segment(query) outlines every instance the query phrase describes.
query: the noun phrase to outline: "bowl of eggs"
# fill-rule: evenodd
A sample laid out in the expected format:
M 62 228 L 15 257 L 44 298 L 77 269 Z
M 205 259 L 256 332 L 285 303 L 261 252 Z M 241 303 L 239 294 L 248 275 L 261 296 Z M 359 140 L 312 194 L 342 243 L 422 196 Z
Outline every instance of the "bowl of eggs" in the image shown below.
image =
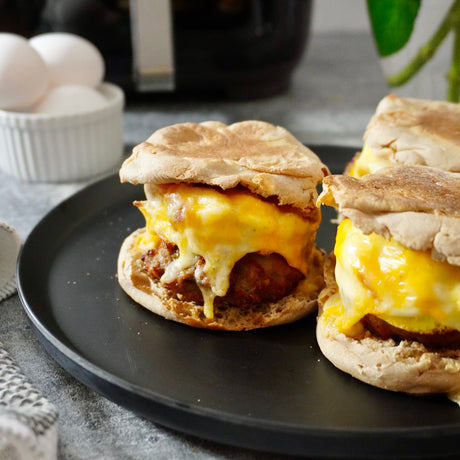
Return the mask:
M 0 170 L 19 179 L 28 181 L 59 182 L 77 181 L 109 171 L 117 167 L 122 157 L 123 147 L 122 117 L 124 102 L 124 92 L 117 86 L 103 81 L 105 66 L 101 53 L 91 42 L 75 34 L 54 32 L 38 35 L 29 39 L 10 33 L 0 33 Z

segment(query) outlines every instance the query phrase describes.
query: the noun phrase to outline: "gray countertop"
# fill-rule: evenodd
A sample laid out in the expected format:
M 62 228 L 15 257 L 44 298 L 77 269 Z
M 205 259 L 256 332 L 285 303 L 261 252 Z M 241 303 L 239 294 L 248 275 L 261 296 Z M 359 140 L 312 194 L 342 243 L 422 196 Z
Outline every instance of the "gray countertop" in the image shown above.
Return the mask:
M 124 140 L 127 147 L 143 140 L 160 127 L 177 122 L 215 120 L 228 123 L 246 119 L 260 119 L 284 126 L 305 144 L 325 144 L 359 146 L 366 125 L 378 102 L 388 91 L 381 73 L 373 41 L 368 34 L 348 35 L 318 35 L 311 38 L 308 49 L 294 75 L 291 87 L 285 94 L 269 98 L 247 101 L 181 100 L 177 98 L 149 97 L 143 102 L 127 102 L 124 118 Z M 0 341 L 30 380 L 59 410 L 59 458 L 68 459 L 118 458 L 125 459 L 212 459 L 275 459 L 277 456 L 230 447 L 184 435 L 156 425 L 113 403 L 81 384 L 60 367 L 46 352 L 34 334 L 16 294 L 1 303 Z M 89 183 L 51 184 L 23 183 L 0 173 L 0 219 L 13 226 L 24 240 L 38 221 L 57 204 Z

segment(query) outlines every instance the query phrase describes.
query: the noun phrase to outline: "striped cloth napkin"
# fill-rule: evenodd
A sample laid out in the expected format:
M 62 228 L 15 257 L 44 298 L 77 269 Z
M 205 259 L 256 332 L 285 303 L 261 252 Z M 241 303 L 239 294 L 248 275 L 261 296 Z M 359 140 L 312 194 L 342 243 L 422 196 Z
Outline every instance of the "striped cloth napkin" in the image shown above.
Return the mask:
M 9 355 L 0 341 L 0 460 L 53 460 L 57 458 L 57 427 L 58 413 L 54 406 L 45 399 L 38 390 L 34 388 Z M 5 299 L 16 291 L 16 284 L 15 280 L 16 264 L 21 244 L 18 234 L 9 226 L 0 222 L 0 301 Z
M 2 222 L 0 222 L 0 301 L 12 295 L 16 290 L 16 282 L 15 277 L 17 260 L 21 245 L 21 241 L 19 236 L 13 228 Z

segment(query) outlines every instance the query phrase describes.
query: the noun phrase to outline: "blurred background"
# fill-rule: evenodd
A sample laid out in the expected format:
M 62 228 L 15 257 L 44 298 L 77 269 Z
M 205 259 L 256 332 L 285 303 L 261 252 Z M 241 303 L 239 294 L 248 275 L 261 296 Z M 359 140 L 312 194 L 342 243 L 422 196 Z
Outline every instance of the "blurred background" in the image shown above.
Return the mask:
M 288 87 L 293 69 L 297 66 L 308 46 L 312 34 L 350 32 L 368 32 L 369 28 L 364 0 L 324 0 L 315 2 L 310 0 L 164 0 L 154 2 L 140 0 L 1 0 L 0 5 L 0 31 L 12 32 L 28 37 L 47 32 L 69 32 L 87 38 L 97 46 L 104 56 L 106 63 L 106 76 L 108 80 L 123 87 L 128 92 L 147 91 L 200 92 L 234 98 L 264 97 L 282 92 Z
M 358 32 L 363 33 L 370 33 L 370 26 L 367 14 L 366 4 L 366 0 L 349 0 L 345 1 L 337 0 L 319 0 L 314 3 L 312 19 L 312 31 L 314 34 L 318 33 L 345 32 L 354 33 Z

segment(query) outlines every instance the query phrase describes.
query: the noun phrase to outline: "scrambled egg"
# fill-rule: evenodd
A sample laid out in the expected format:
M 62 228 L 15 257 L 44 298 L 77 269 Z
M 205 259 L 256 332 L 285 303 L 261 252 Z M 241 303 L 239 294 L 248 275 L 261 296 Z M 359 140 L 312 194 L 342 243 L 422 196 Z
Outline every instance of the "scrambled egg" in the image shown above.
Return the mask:
M 418 251 L 409 249 L 393 239 L 389 240 L 375 233 L 365 235 L 346 218 L 338 227 L 335 250 L 336 260 L 336 277 L 340 295 L 331 297 L 325 305 L 323 314 L 326 320 L 333 320 L 339 331 L 351 336 L 359 332 L 358 323 L 367 314 L 372 314 L 395 326 L 411 332 L 430 333 L 439 332 L 446 328 L 460 330 L 460 268 L 444 262 L 433 260 L 429 251 Z
M 365 144 L 360 154 L 356 158 L 353 163 L 348 173 L 349 176 L 356 177 L 361 177 L 367 174 L 371 173 L 375 173 L 377 170 L 394 165 L 391 161 L 386 158 L 381 157 L 377 156 L 369 146 Z

